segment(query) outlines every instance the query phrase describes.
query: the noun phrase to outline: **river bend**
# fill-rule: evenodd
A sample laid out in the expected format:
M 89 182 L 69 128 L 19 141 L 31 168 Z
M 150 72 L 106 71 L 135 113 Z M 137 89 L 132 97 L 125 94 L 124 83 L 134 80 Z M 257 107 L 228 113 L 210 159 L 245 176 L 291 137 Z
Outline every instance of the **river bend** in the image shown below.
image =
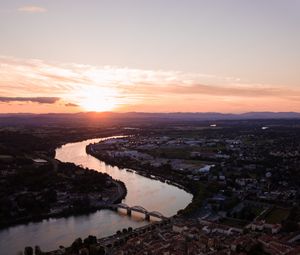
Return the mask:
M 130 226 L 134 228 L 148 224 L 143 219 L 143 215 L 133 213 L 132 217 L 129 217 L 124 214 L 115 212 L 108 210 L 99 210 L 99 211 L 86 215 L 54 219 L 51 218 L 40 222 L 19 225 L 0 230 L 0 253 L 6 255 L 15 255 L 19 251 L 23 250 L 25 246 L 32 246 L 39 245 L 43 251 L 47 251 L 57 249 L 59 245 L 69 246 L 76 238 L 80 237 L 84 238 L 90 235 L 94 235 L 99 238 L 113 234 L 118 230 Z M 128 192 L 126 197 L 122 202 L 131 206 L 138 205 L 143 207 L 150 211 L 158 211 L 167 216 L 171 216 L 191 202 L 192 195 L 183 190 L 172 185 L 144 177 L 117 167 L 110 166 L 92 156 L 87 154 L 85 149 L 88 144 L 98 142 L 108 138 L 101 138 L 99 139 L 91 139 L 79 142 L 66 144 L 61 147 L 56 149 L 56 159 L 65 162 L 70 162 L 92 169 L 109 174 L 112 178 L 120 180 L 125 183 Z

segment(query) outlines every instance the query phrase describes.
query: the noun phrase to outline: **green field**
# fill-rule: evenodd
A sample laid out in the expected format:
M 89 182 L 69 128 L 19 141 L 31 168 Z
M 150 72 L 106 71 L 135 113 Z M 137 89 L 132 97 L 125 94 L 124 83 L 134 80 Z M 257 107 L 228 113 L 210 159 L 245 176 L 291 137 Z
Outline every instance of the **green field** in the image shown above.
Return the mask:
M 191 152 L 214 153 L 225 148 L 221 145 L 218 146 L 211 147 L 191 146 L 182 146 L 178 147 L 174 146 L 174 148 L 169 148 L 163 147 L 157 148 L 154 150 L 145 150 L 145 153 L 147 153 L 153 156 L 174 159 L 189 159 L 191 154 Z
M 275 208 L 271 210 L 265 217 L 266 222 L 271 224 L 275 224 L 280 223 L 288 217 L 290 213 L 290 209 L 280 208 Z
M 146 152 L 153 156 L 158 157 L 168 158 L 173 159 L 186 159 L 190 157 L 190 149 L 187 145 L 187 147 L 173 148 L 158 148 L 154 150 Z
M 232 218 L 224 218 L 219 222 L 221 223 L 228 226 L 239 228 L 244 228 L 248 223 L 249 225 L 249 221 L 236 219 Z

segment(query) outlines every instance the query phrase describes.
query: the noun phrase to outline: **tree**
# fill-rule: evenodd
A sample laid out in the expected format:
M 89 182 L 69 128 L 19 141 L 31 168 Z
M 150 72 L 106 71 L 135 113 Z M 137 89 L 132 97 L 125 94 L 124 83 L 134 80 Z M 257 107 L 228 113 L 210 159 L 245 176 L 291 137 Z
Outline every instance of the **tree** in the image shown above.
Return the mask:
M 88 237 L 84 239 L 84 244 L 87 245 L 96 244 L 97 243 L 97 239 L 96 236 L 89 235 Z
M 89 250 L 89 254 L 92 255 L 97 255 L 102 253 L 99 252 L 99 248 L 94 245 L 90 246 Z
M 263 248 L 262 244 L 258 243 L 254 245 L 250 248 L 250 249 L 248 253 L 250 255 L 260 255 L 265 254 Z
M 72 250 L 76 252 L 82 247 L 82 239 L 80 238 L 78 238 L 72 243 L 71 248 Z
M 29 246 L 27 247 L 25 247 L 24 251 L 24 255 L 33 255 L 33 248 Z
M 49 190 L 45 192 L 44 195 L 45 202 L 50 203 L 55 203 L 57 200 L 57 192 L 54 190 Z
M 298 226 L 297 222 L 289 220 L 287 220 L 283 222 L 282 230 L 285 232 L 294 232 L 298 230 L 299 230 L 299 226 Z
M 99 249 L 98 254 L 101 255 L 105 255 L 105 248 L 101 246 Z
M 35 255 L 42 255 L 42 252 L 39 246 L 35 246 Z

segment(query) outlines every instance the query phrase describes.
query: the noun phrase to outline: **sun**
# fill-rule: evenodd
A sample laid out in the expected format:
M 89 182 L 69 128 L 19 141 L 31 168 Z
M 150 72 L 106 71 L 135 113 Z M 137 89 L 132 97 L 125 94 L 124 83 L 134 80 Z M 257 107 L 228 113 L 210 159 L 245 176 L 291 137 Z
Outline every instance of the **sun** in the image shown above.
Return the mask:
M 95 89 L 90 89 L 87 91 L 83 91 L 80 96 L 79 102 L 78 103 L 81 108 L 86 111 L 93 111 L 97 112 L 110 111 L 115 109 L 118 105 L 117 96 L 116 91 L 112 90 L 113 89 L 93 88 Z
M 91 97 L 93 98 L 89 98 L 81 103 L 80 104 L 81 108 L 82 108 L 87 111 L 93 111 L 97 112 L 110 111 L 114 109 L 116 105 L 114 102 L 108 101 L 102 98 L 97 98 Z

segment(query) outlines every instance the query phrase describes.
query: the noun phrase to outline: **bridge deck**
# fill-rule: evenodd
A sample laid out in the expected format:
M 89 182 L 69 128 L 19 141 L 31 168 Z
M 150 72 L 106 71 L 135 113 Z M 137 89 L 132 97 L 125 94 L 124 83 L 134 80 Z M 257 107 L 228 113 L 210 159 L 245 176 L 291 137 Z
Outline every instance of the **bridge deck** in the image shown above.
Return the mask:
M 121 208 L 119 209 L 124 209 L 131 212 L 132 211 L 133 211 L 145 214 L 147 217 L 151 217 L 150 216 L 162 219 L 168 219 L 164 215 L 157 211 L 152 211 L 150 212 L 144 208 L 140 206 L 133 206 L 131 207 L 126 204 L 121 203 L 119 204 L 113 204 L 108 206 L 115 209 Z

